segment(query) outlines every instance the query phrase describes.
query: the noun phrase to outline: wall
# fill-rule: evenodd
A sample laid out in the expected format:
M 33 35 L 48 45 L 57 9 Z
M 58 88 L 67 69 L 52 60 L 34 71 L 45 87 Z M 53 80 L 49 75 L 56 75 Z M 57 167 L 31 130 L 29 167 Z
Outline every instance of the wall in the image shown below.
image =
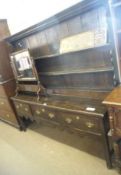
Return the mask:
M 10 29 L 11 33 L 13 34 L 22 30 L 25 28 L 26 28 L 47 18 L 70 6 L 78 2 L 80 2 L 80 0 L 68 0 L 64 1 L 60 0 L 43 0 L 45 1 L 37 0 L 13 0 L 7 1 L 9 0 L 3 0 L 5 1 L 1 1 L 0 16 L 1 19 L 4 18 L 8 20 L 8 22 Z

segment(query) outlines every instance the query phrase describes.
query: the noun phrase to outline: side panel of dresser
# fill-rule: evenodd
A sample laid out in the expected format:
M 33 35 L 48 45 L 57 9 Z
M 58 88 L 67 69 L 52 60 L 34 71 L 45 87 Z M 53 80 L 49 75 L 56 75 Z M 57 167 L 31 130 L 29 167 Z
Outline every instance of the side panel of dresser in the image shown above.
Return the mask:
M 19 127 L 19 123 L 14 111 L 12 103 L 9 97 L 13 95 L 14 95 L 15 91 L 15 80 L 11 80 L 13 79 L 9 80 L 0 84 L 0 119 L 17 127 Z
M 13 74 L 12 69 L 10 63 L 9 54 L 11 49 L 12 48 L 8 46 L 5 41 L 0 41 L 0 81 L 6 81 L 12 78 L 13 78 Z

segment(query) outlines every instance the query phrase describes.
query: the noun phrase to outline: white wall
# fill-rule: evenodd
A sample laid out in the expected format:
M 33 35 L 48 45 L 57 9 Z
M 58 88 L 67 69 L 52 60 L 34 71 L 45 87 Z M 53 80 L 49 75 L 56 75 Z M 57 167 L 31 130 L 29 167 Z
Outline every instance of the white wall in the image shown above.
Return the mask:
M 9 26 L 11 33 L 12 34 L 13 34 L 22 30 L 43 20 L 63 10 L 64 9 L 73 5 L 80 1 L 81 0 L 1 0 L 0 5 L 0 18 L 6 18 L 8 21 Z

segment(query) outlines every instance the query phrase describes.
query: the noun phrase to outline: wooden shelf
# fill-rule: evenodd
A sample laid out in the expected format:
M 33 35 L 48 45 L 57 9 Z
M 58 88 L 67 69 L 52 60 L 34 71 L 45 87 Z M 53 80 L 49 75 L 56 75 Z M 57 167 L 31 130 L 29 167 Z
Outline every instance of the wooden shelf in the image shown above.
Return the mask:
M 94 49 L 92 50 L 97 49 L 103 47 L 107 47 L 111 44 L 108 43 L 106 44 L 94 47 L 88 48 L 81 50 L 75 51 L 64 53 L 60 53 L 51 55 L 47 55 L 35 58 L 34 59 L 34 60 L 38 60 L 50 58 L 62 56 L 69 54 L 79 53 L 82 52 L 90 50 Z
M 112 67 L 107 67 L 105 68 L 97 68 L 83 69 L 68 71 L 63 71 L 49 72 L 41 72 L 38 74 L 42 75 L 53 76 L 59 75 L 74 74 L 79 74 L 92 73 L 105 72 L 109 71 L 113 71 L 115 69 Z
M 37 81 L 37 79 L 35 78 L 19 78 L 16 80 L 20 81 L 24 81 L 22 82 L 27 81 Z

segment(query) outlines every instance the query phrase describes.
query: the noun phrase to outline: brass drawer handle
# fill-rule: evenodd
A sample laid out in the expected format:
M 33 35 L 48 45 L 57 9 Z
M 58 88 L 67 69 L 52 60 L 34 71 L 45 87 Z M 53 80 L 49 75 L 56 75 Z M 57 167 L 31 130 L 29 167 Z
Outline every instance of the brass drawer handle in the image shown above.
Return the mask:
M 42 112 L 45 112 L 45 109 L 42 109 Z
M 49 113 L 49 116 L 51 119 L 55 117 L 56 116 L 52 113 Z
M 9 114 L 6 115 L 9 119 L 10 115 Z
M 87 122 L 85 123 L 88 128 L 93 128 L 94 127 L 94 123 L 90 122 Z
M 70 118 L 66 118 L 65 120 L 68 124 L 72 123 L 72 119 Z
M 1 106 L 2 105 L 6 104 L 4 102 L 0 102 Z
M 25 108 L 25 111 L 28 112 L 28 108 Z
M 41 113 L 38 109 L 36 112 L 37 115 L 40 115 Z
M 81 118 L 78 116 L 76 116 L 76 120 L 79 120 Z
M 19 105 L 16 105 L 16 108 L 19 109 Z

